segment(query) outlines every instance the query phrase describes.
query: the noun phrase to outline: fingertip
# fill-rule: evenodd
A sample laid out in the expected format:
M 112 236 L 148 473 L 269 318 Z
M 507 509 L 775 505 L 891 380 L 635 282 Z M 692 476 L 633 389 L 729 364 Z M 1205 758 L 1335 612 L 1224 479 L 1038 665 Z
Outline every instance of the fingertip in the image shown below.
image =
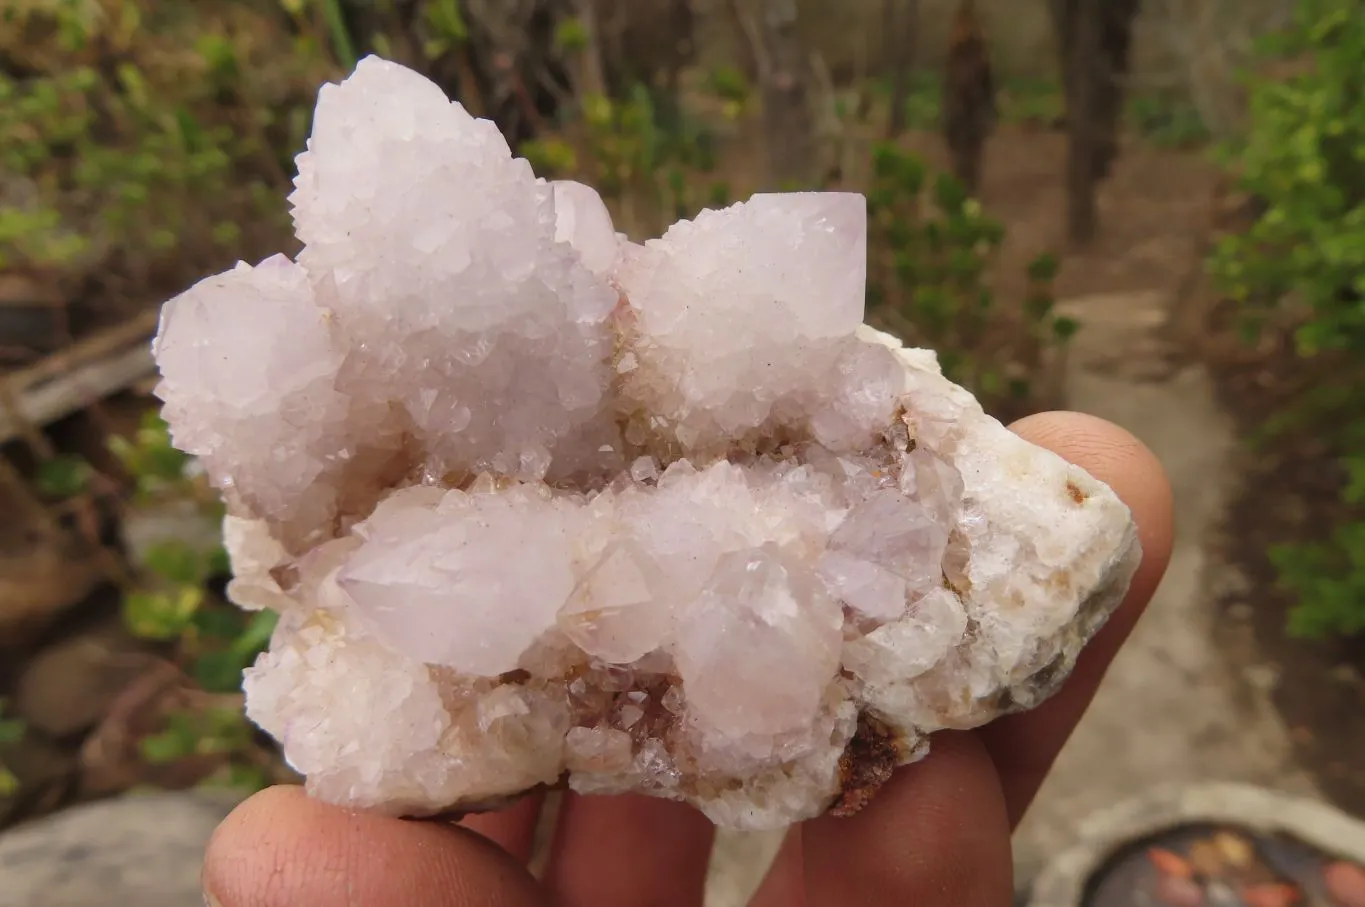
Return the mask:
M 205 893 L 222 907 L 293 907 L 300 905 L 360 903 L 382 907 L 537 907 L 544 904 L 531 878 L 510 856 L 478 835 L 451 826 L 402 820 L 337 808 L 308 797 L 300 787 L 268 788 L 240 804 L 216 830 L 206 850 L 203 878 Z
M 218 907 L 232 907 L 269 903 L 267 899 L 257 898 L 251 891 L 261 848 L 273 848 L 279 841 L 262 841 L 262 835 L 272 836 L 275 817 L 289 818 L 292 812 L 291 801 L 296 793 L 303 793 L 299 787 L 276 786 L 259 792 L 239 804 L 215 830 L 206 847 L 202 880 L 206 900 Z

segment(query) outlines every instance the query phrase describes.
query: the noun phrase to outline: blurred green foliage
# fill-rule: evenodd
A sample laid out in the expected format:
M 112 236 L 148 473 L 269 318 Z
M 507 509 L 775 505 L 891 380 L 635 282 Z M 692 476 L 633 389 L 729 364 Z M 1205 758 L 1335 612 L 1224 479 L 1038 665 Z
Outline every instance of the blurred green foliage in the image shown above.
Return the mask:
M 1132 94 L 1127 104 L 1127 117 L 1132 128 L 1149 143 L 1158 147 L 1180 149 L 1200 147 L 1209 144 L 1212 136 L 1197 107 L 1188 100 L 1160 93 Z
M 238 707 L 211 707 L 202 710 L 180 712 L 170 715 L 164 730 L 143 737 L 138 744 L 143 760 L 153 765 L 174 763 L 187 758 L 215 757 L 224 760 L 225 768 L 209 779 L 208 784 L 251 790 L 263 789 L 269 782 L 268 774 L 260 767 L 240 757 L 254 748 L 254 732 Z
M 94 470 L 86 460 L 78 456 L 66 454 L 59 454 L 39 464 L 34 479 L 34 484 L 38 491 L 46 497 L 58 500 L 77 496 L 86 490 L 94 476 Z
M 1247 233 L 1227 239 L 1214 255 L 1213 270 L 1242 304 L 1250 331 L 1262 330 L 1272 316 L 1289 314 L 1297 325 L 1294 338 L 1301 356 L 1323 360 L 1333 380 L 1307 386 L 1269 426 L 1272 434 L 1310 433 L 1328 445 L 1341 460 L 1340 521 L 1325 539 L 1288 541 L 1270 553 L 1281 579 L 1299 600 L 1290 620 L 1290 631 L 1305 636 L 1365 634 L 1365 399 L 1359 392 L 1365 385 L 1365 19 L 1356 0 L 1300 0 L 1293 29 L 1266 44 L 1266 53 L 1279 58 L 1312 62 L 1286 78 L 1257 77 L 1250 82 L 1251 127 L 1245 143 L 1231 151 L 1245 188 L 1265 203 L 1265 212 Z
M 0 749 L 6 745 L 17 743 L 23 738 L 26 731 L 25 723 L 21 719 L 5 717 L 7 705 L 5 699 L 0 699 Z M 18 789 L 19 783 L 17 778 L 4 764 L 3 759 L 0 759 L 0 799 L 10 796 Z
M 1064 111 L 1064 101 L 1061 87 L 1055 80 L 1047 79 L 1011 77 L 1005 80 L 998 105 L 1002 121 L 1010 123 L 1051 126 L 1061 121 Z
M 245 613 L 223 600 L 220 587 L 230 570 L 229 560 L 221 544 L 199 544 L 168 534 L 153 541 L 134 554 L 135 583 L 124 591 L 122 611 L 125 624 L 135 636 L 169 645 L 175 661 L 207 692 L 228 694 L 240 690 L 243 672 L 266 647 L 278 616 L 272 611 Z M 223 518 L 223 507 L 190 458 L 172 447 L 166 425 L 154 411 L 149 413 L 132 439 L 111 438 L 111 448 L 135 482 L 136 491 L 129 507 L 150 509 L 186 501 L 208 531 L 185 534 L 213 538 Z M 214 708 L 171 715 L 165 729 L 140 741 L 144 758 L 153 763 L 198 756 L 224 756 L 226 778 L 216 778 L 236 786 L 261 787 L 268 780 L 253 756 L 253 733 L 240 708 Z
M 166 424 L 155 411 L 147 411 L 132 438 L 113 436 L 108 441 L 109 449 L 135 482 L 135 494 L 138 500 L 153 500 L 160 496 L 171 496 L 187 490 L 197 490 L 191 479 L 191 460 L 189 456 L 173 446 Z
M 1138 136 L 1154 146 L 1169 148 L 1194 148 L 1210 143 L 1211 135 L 1196 106 L 1186 98 L 1169 92 L 1132 93 L 1127 103 L 1127 123 Z M 1064 115 L 1064 98 L 1060 85 L 1053 79 L 1010 76 L 1002 81 L 997 101 L 1001 122 L 1013 124 L 1051 128 L 1062 122 Z M 933 131 L 939 129 L 942 103 L 942 80 L 939 73 L 920 71 L 910 75 L 905 105 L 905 123 L 910 130 Z M 879 81 L 874 84 L 875 93 L 889 100 L 891 91 L 884 81 Z
M 207 0 L 193 5 L 127 0 L 12 0 L 0 14 L 0 166 L 6 177 L 0 192 L 0 267 L 96 276 L 102 284 L 136 296 L 157 286 L 190 280 L 241 255 L 282 243 L 288 233 L 283 195 L 291 154 L 301 145 L 316 84 L 333 70 L 314 40 L 292 34 L 274 4 Z
M 997 102 L 1001 121 L 1006 123 L 1039 126 L 1050 126 L 1060 121 L 1064 107 L 1062 92 L 1055 80 L 1012 76 L 1001 81 Z M 917 71 L 909 74 L 905 105 L 905 122 L 908 130 L 935 131 L 940 128 L 943 85 L 941 74 L 933 71 Z M 891 87 L 884 79 L 873 82 L 873 94 L 890 103 Z
M 734 65 L 719 64 L 707 71 L 704 82 L 705 90 L 726 103 L 737 105 L 736 112 L 748 103 L 753 93 L 753 88 L 744 72 Z
M 544 175 L 577 178 L 595 187 L 614 209 L 620 229 L 635 236 L 656 235 L 679 218 L 694 216 L 701 208 L 729 205 L 729 185 L 719 177 L 721 139 L 715 127 L 687 111 L 660 108 L 654 91 L 638 83 L 626 97 L 617 99 L 596 95 L 579 99 L 579 118 L 565 127 L 564 134 L 523 143 L 519 150 Z M 732 103 L 733 96 L 719 95 L 721 102 Z
M 134 557 L 140 583 L 124 591 L 123 614 L 127 627 L 140 638 L 174 643 L 178 659 L 202 687 L 209 692 L 229 692 L 240 688 L 241 673 L 267 644 L 277 616 L 271 612 L 246 613 L 224 603 L 214 589 L 229 574 L 230 566 L 222 544 L 206 546 L 173 536 L 155 539 Z M 209 526 L 208 537 L 213 535 L 222 521 L 223 507 L 191 458 L 173 448 L 165 422 L 154 412 L 149 412 L 133 439 L 111 438 L 110 447 L 137 485 L 132 507 L 154 508 L 167 503 L 187 501 Z
M 1002 306 L 987 279 L 987 269 L 1005 234 L 1001 223 L 989 217 L 956 179 L 944 172 L 931 177 L 921 159 L 887 142 L 874 149 L 874 172 L 868 199 L 870 220 L 869 319 L 907 341 L 937 350 L 945 374 L 976 392 L 988 409 L 1008 408 L 1026 402 L 1035 390 L 1031 383 L 1049 351 L 1063 347 L 1079 327 L 1076 322 L 1053 312 L 1052 282 L 1058 265 L 1054 256 L 1044 254 L 1029 265 L 1026 297 L 1018 307 Z
M 230 564 L 220 536 L 225 507 L 192 458 L 173 447 L 167 426 L 156 410 L 146 412 L 132 437 L 113 436 L 107 444 L 132 485 L 122 504 L 126 559 L 132 573 L 124 579 L 121 618 L 132 635 L 157 644 L 205 693 L 230 698 L 240 691 L 243 672 L 267 646 L 278 617 L 273 611 L 244 612 L 225 601 L 223 585 L 230 573 Z M 252 787 L 264 786 L 270 779 L 253 731 L 236 700 L 229 706 L 212 706 L 170 714 L 165 727 L 139 741 L 145 759 L 151 764 L 208 756 L 222 757 L 223 765 L 209 782 Z M 72 498 L 110 486 L 107 475 L 97 484 L 95 467 L 79 456 L 60 454 L 39 465 L 34 481 L 39 491 L 52 500 Z M 4 719 L 0 708 L 0 745 L 16 741 L 24 733 L 21 722 Z M 0 797 L 14 780 L 0 765 Z M 131 535 L 127 528 L 135 524 L 145 528 Z

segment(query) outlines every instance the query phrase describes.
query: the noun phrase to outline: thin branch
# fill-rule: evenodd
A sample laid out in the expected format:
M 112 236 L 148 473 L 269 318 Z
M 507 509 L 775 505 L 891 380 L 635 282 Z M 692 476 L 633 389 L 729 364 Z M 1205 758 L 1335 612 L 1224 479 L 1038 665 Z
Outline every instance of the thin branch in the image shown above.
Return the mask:
M 0 443 L 22 437 L 39 453 L 46 443 L 37 429 L 80 410 L 153 374 L 155 369 L 150 348 L 150 340 L 156 328 L 158 313 L 153 309 L 122 325 L 99 333 L 73 346 L 45 358 L 29 368 L 14 372 L 0 380 L 0 401 L 10 403 L 8 407 L 0 406 Z

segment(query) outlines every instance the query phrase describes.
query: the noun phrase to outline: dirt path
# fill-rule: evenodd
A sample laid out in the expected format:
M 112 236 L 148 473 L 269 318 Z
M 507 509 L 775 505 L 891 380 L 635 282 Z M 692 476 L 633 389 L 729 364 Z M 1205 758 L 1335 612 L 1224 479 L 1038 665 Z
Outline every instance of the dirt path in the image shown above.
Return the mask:
M 1016 860 L 1024 876 L 1056 849 L 1073 842 L 1077 824 L 1091 812 L 1164 782 L 1207 780 L 1239 781 L 1301 793 L 1313 793 L 1313 782 L 1294 762 L 1289 733 L 1269 697 L 1266 669 L 1232 637 L 1220 617 L 1219 598 L 1230 585 L 1241 581 L 1235 570 L 1208 557 L 1235 482 L 1236 439 L 1231 419 L 1219 409 L 1207 371 L 1199 363 L 1165 371 L 1152 365 L 1168 303 L 1160 291 L 1087 297 L 1065 304 L 1086 326 L 1077 339 L 1068 382 L 1071 408 L 1106 418 L 1132 431 L 1155 451 L 1171 477 L 1176 503 L 1176 544 L 1168 574 L 1016 836 Z

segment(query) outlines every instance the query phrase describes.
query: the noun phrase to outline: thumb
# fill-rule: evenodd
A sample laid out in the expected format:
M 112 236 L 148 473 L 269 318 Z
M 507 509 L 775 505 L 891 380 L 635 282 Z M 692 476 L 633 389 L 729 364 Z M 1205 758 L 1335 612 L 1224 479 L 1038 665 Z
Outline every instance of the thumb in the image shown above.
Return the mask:
M 203 878 L 206 901 L 211 907 L 305 907 L 358 904 L 370 907 L 548 907 L 549 901 L 523 867 L 511 856 L 478 834 L 458 827 L 350 812 L 312 800 L 299 787 L 277 787 L 259 793 L 238 807 L 217 829 L 207 849 Z

